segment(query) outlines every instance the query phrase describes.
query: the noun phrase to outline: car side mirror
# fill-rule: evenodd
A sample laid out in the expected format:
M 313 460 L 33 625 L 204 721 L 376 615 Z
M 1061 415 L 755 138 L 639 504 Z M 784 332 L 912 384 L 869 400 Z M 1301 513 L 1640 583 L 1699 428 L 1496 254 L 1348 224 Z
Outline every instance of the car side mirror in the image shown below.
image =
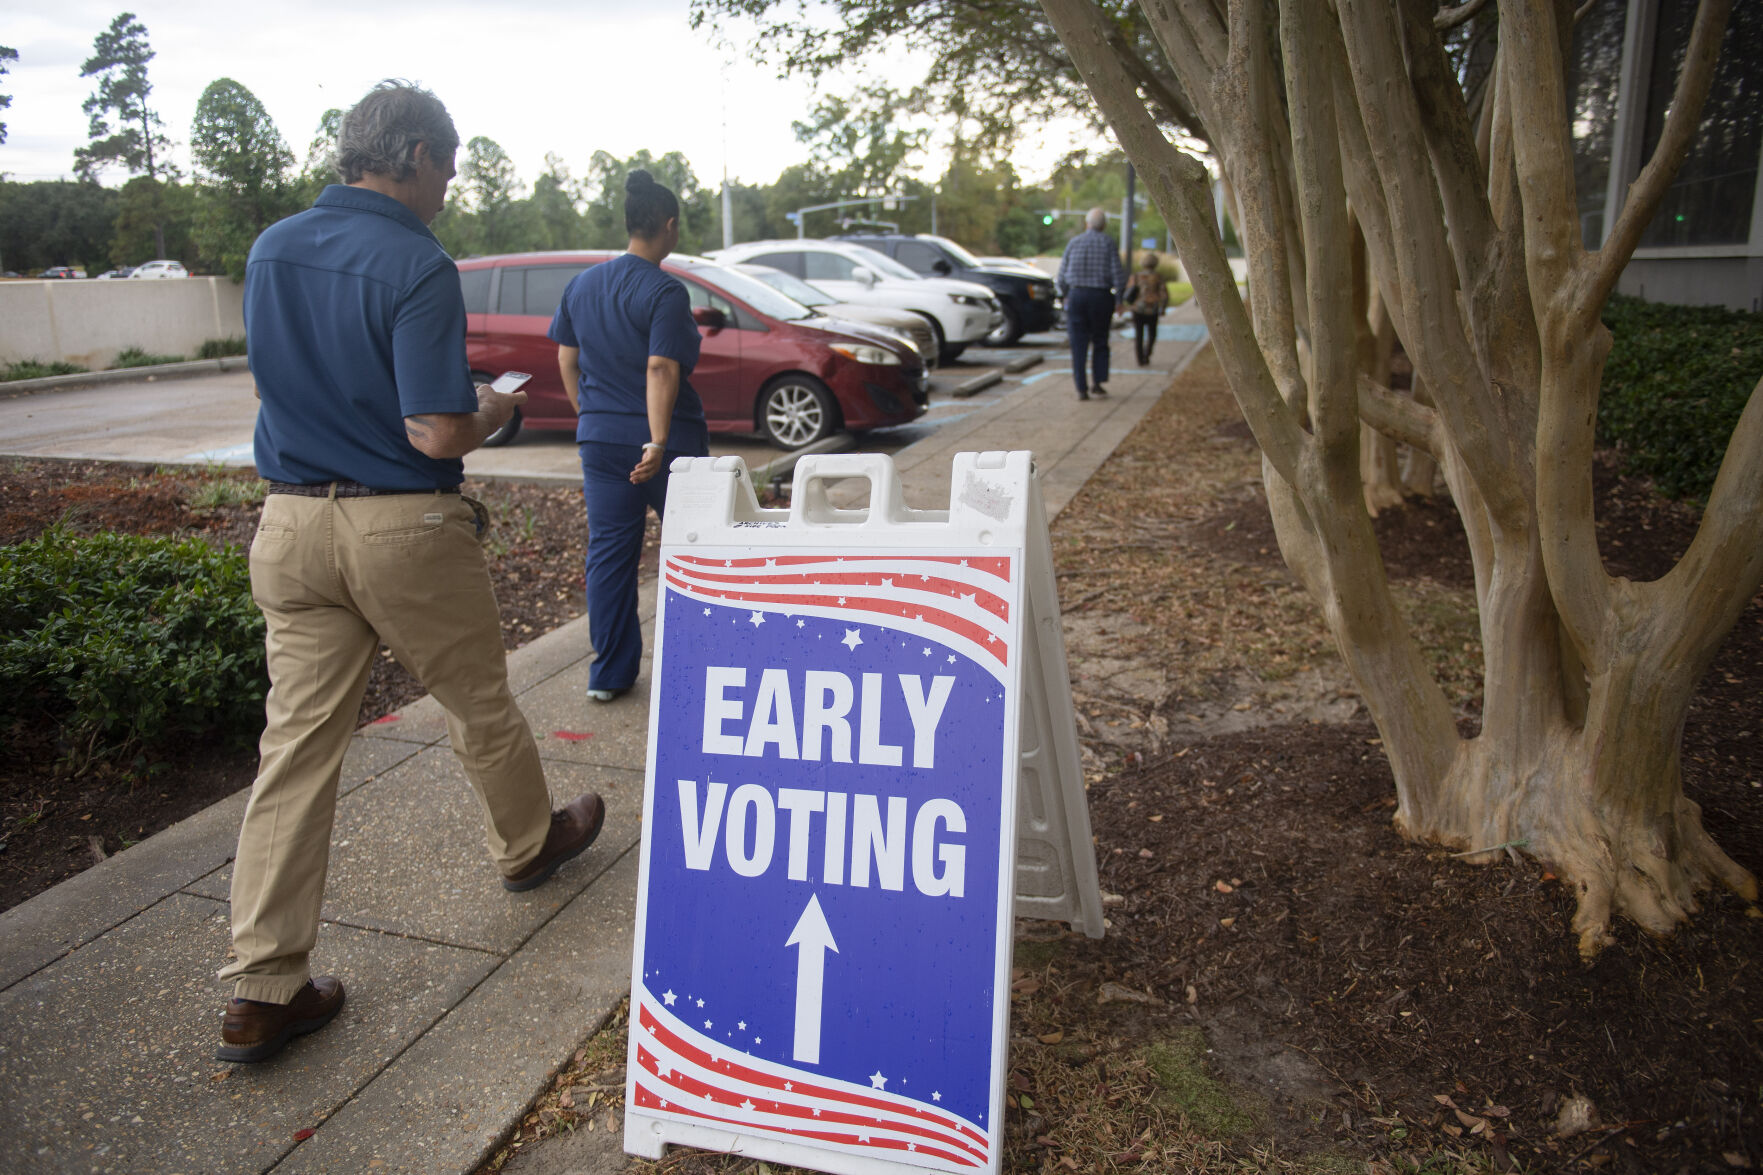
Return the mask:
M 946 259 L 939 259 L 933 263 L 932 270 L 940 276 L 949 276 L 953 271 L 951 264 Z
M 876 284 L 877 278 L 876 274 L 872 270 L 861 268 L 855 271 L 855 279 L 861 284 L 867 287 L 872 287 Z
M 727 319 L 723 311 L 719 308 L 711 306 L 693 307 L 692 314 L 693 319 L 696 324 L 713 332 L 723 329 L 727 324 Z

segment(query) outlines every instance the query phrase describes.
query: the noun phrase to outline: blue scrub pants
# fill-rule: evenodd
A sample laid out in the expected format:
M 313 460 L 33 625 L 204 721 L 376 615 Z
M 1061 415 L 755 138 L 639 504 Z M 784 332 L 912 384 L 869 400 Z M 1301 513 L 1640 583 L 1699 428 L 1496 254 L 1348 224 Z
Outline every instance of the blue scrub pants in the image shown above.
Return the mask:
M 1107 381 L 1109 374 L 1109 345 L 1111 322 L 1116 300 L 1112 290 L 1083 286 L 1072 286 L 1066 295 L 1065 308 L 1074 382 L 1080 395 L 1087 394 L 1089 385 L 1086 381 L 1086 351 L 1092 356 L 1094 383 L 1099 386 Z
M 638 675 L 643 648 L 638 613 L 638 569 L 648 509 L 662 516 L 672 459 L 685 454 L 667 451 L 660 474 L 640 485 L 632 485 L 628 477 L 643 456 L 640 446 L 597 442 L 579 442 L 589 534 L 585 560 L 585 583 L 591 642 L 597 654 L 589 673 L 589 689 L 622 690 L 632 686 Z

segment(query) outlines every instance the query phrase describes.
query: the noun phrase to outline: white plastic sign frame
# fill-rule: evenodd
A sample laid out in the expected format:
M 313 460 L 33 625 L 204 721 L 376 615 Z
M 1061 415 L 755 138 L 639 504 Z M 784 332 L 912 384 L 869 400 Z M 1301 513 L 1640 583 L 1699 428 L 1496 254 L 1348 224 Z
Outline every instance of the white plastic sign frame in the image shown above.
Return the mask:
M 1010 965 L 1019 822 L 1066 841 L 1049 894 L 1032 916 L 1065 918 L 1099 935 L 1100 905 L 1076 753 L 1055 603 L 1050 651 L 1029 599 L 1052 589 L 1044 520 L 1028 452 L 956 455 L 948 511 L 905 508 L 891 458 L 874 455 L 816 456 L 800 462 L 790 510 L 760 510 L 740 458 L 684 458 L 673 466 L 663 533 L 627 1065 L 625 1150 L 655 1159 L 673 1142 L 845 1174 L 1001 1170 Z M 830 479 L 867 478 L 869 507 L 841 510 L 825 494 Z M 1026 717 L 1037 797 L 1018 812 Z M 1048 720 L 1048 690 L 1024 687 L 1056 670 L 1065 723 Z

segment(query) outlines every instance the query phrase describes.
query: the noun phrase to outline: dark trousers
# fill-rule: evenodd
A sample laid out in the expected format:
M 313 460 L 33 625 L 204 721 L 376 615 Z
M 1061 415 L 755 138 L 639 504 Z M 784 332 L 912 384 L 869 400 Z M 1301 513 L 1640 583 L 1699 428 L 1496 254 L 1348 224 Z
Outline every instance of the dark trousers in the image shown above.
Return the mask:
M 1158 318 L 1154 315 L 1142 315 L 1135 312 L 1133 316 L 1134 341 L 1137 362 L 1139 366 L 1144 366 L 1149 362 L 1157 337 Z
M 1094 383 L 1099 386 L 1107 381 L 1109 374 L 1109 332 L 1116 299 L 1111 290 L 1091 287 L 1073 286 L 1064 300 L 1074 382 L 1080 394 L 1087 393 L 1089 385 L 1086 379 L 1086 352 L 1092 356 Z
M 641 485 L 632 485 L 628 476 L 641 460 L 642 449 L 635 445 L 583 442 L 578 444 L 583 472 L 583 489 L 588 525 L 588 540 L 585 559 L 585 583 L 591 642 L 597 654 L 589 672 L 589 689 L 628 689 L 637 677 L 643 652 L 638 611 L 638 569 L 648 510 L 663 514 L 671 460 L 680 455 L 669 451 L 660 473 Z

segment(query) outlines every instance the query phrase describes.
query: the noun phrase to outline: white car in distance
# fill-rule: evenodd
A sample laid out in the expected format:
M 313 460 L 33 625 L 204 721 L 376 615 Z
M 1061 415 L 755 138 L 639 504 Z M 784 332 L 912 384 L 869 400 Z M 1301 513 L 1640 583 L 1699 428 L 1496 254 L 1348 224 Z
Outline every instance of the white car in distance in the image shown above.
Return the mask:
M 937 355 L 936 337 L 929 322 L 922 316 L 907 310 L 881 306 L 839 302 L 812 285 L 783 271 L 767 266 L 748 263 L 732 263 L 726 268 L 754 277 L 819 314 L 832 319 L 857 322 L 890 330 L 902 335 L 919 353 L 927 368 L 935 367 Z
M 922 277 L 884 255 L 865 247 L 832 240 L 787 239 L 744 243 L 709 254 L 724 265 L 738 262 L 769 266 L 800 278 L 838 302 L 891 307 L 911 311 L 929 322 L 936 337 L 937 362 L 944 365 L 956 359 L 970 344 L 978 342 L 1003 320 L 1002 308 L 988 288 L 974 283 L 939 277 Z
M 190 275 L 180 261 L 159 259 L 149 261 L 138 267 L 129 275 L 129 280 L 140 280 L 186 278 Z

